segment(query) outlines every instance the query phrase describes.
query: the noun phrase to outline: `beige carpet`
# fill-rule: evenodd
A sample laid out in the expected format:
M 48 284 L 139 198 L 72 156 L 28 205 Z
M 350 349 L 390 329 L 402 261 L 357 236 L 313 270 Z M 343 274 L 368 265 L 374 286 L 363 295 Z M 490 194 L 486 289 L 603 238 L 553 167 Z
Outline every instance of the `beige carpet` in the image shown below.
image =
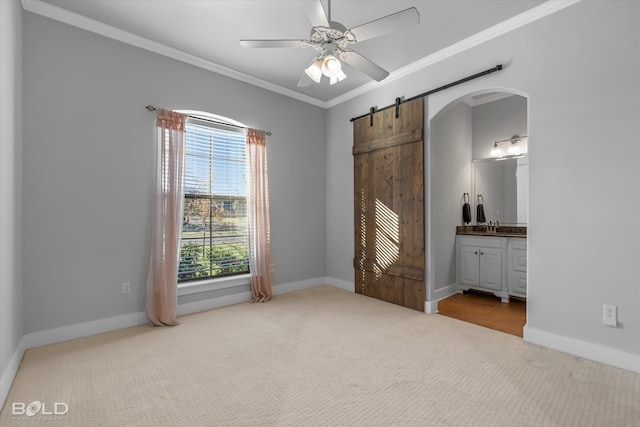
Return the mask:
M 427 315 L 327 286 L 282 295 L 265 304 L 244 304 L 183 317 L 180 326 L 169 328 L 137 327 L 29 350 L 25 356 L 0 416 L 0 425 L 149 426 L 578 426 L 640 426 L 640 375 L 531 345 L 516 337 L 438 315 Z M 32 418 L 11 416 L 11 402 L 33 402 L 65 402 L 70 410 L 58 420 L 47 420 L 41 413 Z

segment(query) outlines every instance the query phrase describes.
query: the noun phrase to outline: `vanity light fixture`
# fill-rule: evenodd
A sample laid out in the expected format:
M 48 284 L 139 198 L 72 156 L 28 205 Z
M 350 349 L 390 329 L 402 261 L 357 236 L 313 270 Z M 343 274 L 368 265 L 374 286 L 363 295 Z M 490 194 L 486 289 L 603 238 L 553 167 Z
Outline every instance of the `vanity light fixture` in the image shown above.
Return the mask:
M 523 153 L 522 147 L 521 149 L 522 144 L 519 144 L 523 138 L 526 138 L 526 136 L 520 137 L 522 136 L 515 135 L 508 139 L 493 142 L 493 146 L 490 151 L 490 157 L 493 157 L 501 159 L 506 158 L 519 157 L 523 156 L 526 151 L 526 146 Z M 506 151 L 506 154 L 503 154 L 503 150 L 500 148 L 499 144 L 509 142 L 509 145 Z

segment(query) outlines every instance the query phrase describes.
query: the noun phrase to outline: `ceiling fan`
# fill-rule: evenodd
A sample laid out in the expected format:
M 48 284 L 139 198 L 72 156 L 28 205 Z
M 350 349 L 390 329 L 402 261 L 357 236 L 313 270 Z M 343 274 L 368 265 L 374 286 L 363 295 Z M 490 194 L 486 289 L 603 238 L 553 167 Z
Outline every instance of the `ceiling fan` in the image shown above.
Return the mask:
M 325 13 L 321 0 L 303 0 L 306 12 L 313 26 L 308 40 L 290 39 L 262 40 L 240 40 L 240 45 L 248 48 L 310 47 L 319 52 L 314 58 L 310 66 L 306 68 L 298 84 L 299 87 L 311 86 L 312 82 L 320 83 L 323 75 L 328 77 L 331 85 L 338 83 L 347 77 L 342 68 L 339 59 L 377 81 L 385 79 L 390 73 L 386 70 L 351 49 L 350 46 L 359 42 L 386 34 L 390 32 L 419 24 L 420 16 L 416 8 L 412 7 L 380 18 L 352 28 L 348 29 L 339 22 L 331 20 L 331 0 L 328 0 L 328 13 Z

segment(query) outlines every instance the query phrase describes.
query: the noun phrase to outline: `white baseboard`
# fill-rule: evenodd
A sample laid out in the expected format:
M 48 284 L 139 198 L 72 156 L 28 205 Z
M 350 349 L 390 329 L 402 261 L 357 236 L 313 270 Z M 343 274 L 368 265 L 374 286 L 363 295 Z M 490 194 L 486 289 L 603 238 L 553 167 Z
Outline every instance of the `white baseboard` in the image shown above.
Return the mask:
M 24 340 L 24 336 L 18 343 L 6 368 L 3 372 L 0 378 L 0 410 L 4 404 L 18 370 L 25 351 Z
M 438 301 L 456 294 L 458 291 L 457 284 L 452 284 L 435 290 L 433 294 L 434 294 L 434 301 Z
M 338 279 L 331 277 L 325 277 L 325 283 L 331 286 L 348 291 L 353 292 L 355 292 L 355 286 L 354 282 L 351 282 Z
M 523 332 L 523 339 L 527 342 L 539 345 L 583 358 L 606 364 L 631 371 L 640 373 L 640 356 L 597 344 L 587 342 L 572 338 L 567 337 L 544 331 L 525 325 Z
M 425 307 L 424 309 L 425 313 L 430 314 L 434 314 L 438 313 L 438 308 L 437 301 L 425 301 Z
M 145 312 L 140 313 L 134 313 L 103 319 L 60 327 L 31 333 L 24 335 L 25 349 L 35 348 L 45 345 L 57 343 L 125 328 L 144 324 L 148 322 Z
M 306 289 L 326 284 L 326 278 L 322 277 L 317 278 L 309 279 L 306 280 L 282 284 L 274 285 L 273 290 L 273 295 L 278 295 L 300 290 Z

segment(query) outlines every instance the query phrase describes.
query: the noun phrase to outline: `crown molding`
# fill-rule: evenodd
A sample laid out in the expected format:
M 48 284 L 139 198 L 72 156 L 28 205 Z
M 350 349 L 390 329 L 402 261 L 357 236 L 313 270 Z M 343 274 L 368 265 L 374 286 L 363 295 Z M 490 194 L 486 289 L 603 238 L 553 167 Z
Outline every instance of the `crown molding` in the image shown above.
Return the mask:
M 323 101 L 315 98 L 218 64 L 149 39 L 75 13 L 39 0 L 21 0 L 24 10 L 149 51 L 259 87 L 320 107 L 326 109 L 331 108 L 372 90 L 391 83 L 469 49 L 575 4 L 582 0 L 562 0 L 546 1 L 540 5 L 493 26 L 390 73 L 388 77 L 381 82 L 370 82 L 328 101 Z

